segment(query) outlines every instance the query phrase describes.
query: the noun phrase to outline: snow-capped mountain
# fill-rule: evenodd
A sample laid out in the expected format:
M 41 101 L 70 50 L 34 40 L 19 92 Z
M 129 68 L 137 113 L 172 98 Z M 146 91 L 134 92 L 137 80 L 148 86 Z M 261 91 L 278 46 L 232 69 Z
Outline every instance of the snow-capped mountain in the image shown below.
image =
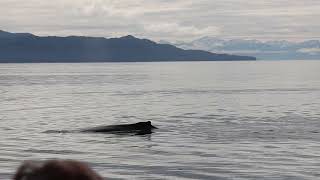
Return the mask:
M 311 40 L 300 42 L 292 42 L 284 40 L 270 41 L 247 40 L 241 39 L 237 39 L 225 40 L 217 38 L 211 37 L 204 37 L 190 42 L 186 42 L 170 43 L 176 46 L 185 49 L 195 49 L 204 50 L 216 53 L 221 53 L 236 54 L 250 56 L 254 56 L 261 60 L 285 60 L 308 59 L 320 59 L 320 40 Z

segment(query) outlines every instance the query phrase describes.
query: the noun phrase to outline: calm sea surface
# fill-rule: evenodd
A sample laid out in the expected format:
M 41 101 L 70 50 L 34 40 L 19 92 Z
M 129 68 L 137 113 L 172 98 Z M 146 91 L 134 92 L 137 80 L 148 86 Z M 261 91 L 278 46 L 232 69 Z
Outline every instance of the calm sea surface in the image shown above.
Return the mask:
M 148 63 L 104 63 L 62 64 L 0 64 L 0 179 L 10 179 L 16 168 L 23 160 L 61 158 L 81 160 L 87 162 L 98 172 L 109 179 L 281 179 L 308 179 L 312 180 L 320 178 L 320 61 L 260 61 L 256 62 L 182 62 Z M 132 123 L 149 120 L 160 129 L 151 135 L 137 136 L 75 133 L 44 133 L 48 130 L 74 130 L 101 125 L 110 125 L 124 123 Z

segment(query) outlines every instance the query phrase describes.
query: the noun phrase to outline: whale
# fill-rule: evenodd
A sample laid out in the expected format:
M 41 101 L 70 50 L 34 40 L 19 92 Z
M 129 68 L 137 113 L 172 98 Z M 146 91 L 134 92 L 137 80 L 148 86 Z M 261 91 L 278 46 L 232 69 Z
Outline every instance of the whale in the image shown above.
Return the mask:
M 43 132 L 46 133 L 97 133 L 116 134 L 127 134 L 140 135 L 144 135 L 153 133 L 152 129 L 158 129 L 158 128 L 152 125 L 150 120 L 145 122 L 141 122 L 130 124 L 111 125 L 105 126 L 101 126 L 83 129 L 77 130 L 50 130 Z
M 145 122 L 140 122 L 132 124 L 124 124 L 116 125 L 102 126 L 85 129 L 82 129 L 81 132 L 92 133 L 106 133 L 121 134 L 125 134 L 130 133 L 138 135 L 151 134 L 153 129 L 158 129 L 158 128 L 152 125 L 150 120 Z

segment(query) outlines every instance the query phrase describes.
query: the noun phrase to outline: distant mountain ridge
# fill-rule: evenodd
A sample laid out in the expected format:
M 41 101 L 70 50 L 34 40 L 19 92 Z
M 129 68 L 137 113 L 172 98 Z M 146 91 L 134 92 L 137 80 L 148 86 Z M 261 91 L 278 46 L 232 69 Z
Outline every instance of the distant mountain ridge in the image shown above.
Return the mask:
M 21 62 L 135 62 L 139 61 L 143 62 L 154 61 L 226 61 L 249 60 L 255 60 L 255 57 L 212 53 L 201 50 L 184 50 L 168 44 L 159 44 L 146 39 L 138 39 L 131 35 L 118 38 L 112 38 L 108 39 L 104 38 L 76 36 L 60 37 L 53 36 L 45 37 L 41 37 L 28 33 L 13 33 L 2 31 L 0 31 L 0 63 Z
M 27 33 L 12 33 L 0 30 L 0 38 L 8 38 L 23 37 L 34 36 L 33 34 Z
M 252 40 L 236 39 L 227 40 L 211 37 L 205 37 L 189 42 L 169 43 L 174 45 L 183 49 L 196 49 L 203 50 L 216 53 L 222 53 L 235 54 L 247 56 L 254 56 L 258 59 L 269 60 L 279 60 L 302 59 L 316 59 L 320 60 L 320 40 L 311 40 L 300 42 L 292 42 L 284 40 L 272 41 L 268 41 L 264 42 L 256 40 Z

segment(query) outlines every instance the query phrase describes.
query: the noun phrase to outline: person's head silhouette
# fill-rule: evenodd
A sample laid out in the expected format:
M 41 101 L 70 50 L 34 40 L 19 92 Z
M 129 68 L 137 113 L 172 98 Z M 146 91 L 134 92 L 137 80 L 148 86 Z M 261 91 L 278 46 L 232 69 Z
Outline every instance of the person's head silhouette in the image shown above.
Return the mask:
M 91 169 L 85 164 L 81 162 L 70 160 L 48 160 L 50 161 L 40 162 L 26 161 L 19 167 L 16 173 L 13 178 L 13 180 L 103 180 L 103 178 Z

